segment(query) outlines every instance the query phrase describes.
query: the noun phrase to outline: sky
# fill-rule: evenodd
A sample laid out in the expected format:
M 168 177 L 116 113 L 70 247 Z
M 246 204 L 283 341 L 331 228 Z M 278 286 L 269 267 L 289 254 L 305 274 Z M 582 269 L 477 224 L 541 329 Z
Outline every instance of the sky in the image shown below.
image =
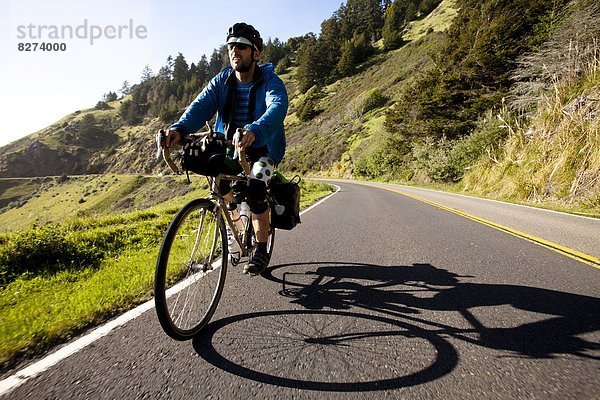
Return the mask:
M 174 57 L 181 52 L 189 64 L 198 62 L 204 53 L 208 58 L 224 42 L 227 29 L 236 22 L 246 22 L 256 26 L 264 40 L 278 38 L 282 41 L 311 32 L 319 34 L 321 23 L 340 7 L 342 0 L 263 0 L 257 1 L 151 0 L 0 0 L 0 147 L 45 127 L 75 111 L 93 107 L 109 91 L 118 92 L 125 80 L 132 84 L 139 83 L 143 68 L 148 65 L 156 74 L 170 54 Z M 52 51 L 41 50 L 41 43 L 50 43 L 54 46 Z M 61 43 L 63 48 L 54 51 Z

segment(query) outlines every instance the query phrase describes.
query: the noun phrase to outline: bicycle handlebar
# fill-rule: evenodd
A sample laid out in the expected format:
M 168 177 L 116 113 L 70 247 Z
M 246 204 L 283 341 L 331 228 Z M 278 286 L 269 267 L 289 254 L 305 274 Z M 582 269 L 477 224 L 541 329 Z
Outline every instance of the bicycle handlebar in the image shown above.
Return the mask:
M 176 174 L 181 174 L 180 170 L 171 158 L 170 152 L 170 148 L 165 146 L 165 141 L 166 137 L 164 129 L 160 129 L 157 133 L 156 137 L 157 151 L 156 156 L 158 160 L 162 157 L 172 171 Z M 239 128 L 232 141 L 225 141 L 225 146 L 234 148 L 234 159 L 238 161 L 242 167 L 247 177 L 250 173 L 250 167 L 245 155 L 245 149 L 240 149 L 237 144 L 239 142 L 239 138 L 241 134 L 241 130 Z M 202 132 L 197 134 L 193 134 L 193 138 L 202 138 L 210 135 L 214 132 L 209 125 L 209 132 Z

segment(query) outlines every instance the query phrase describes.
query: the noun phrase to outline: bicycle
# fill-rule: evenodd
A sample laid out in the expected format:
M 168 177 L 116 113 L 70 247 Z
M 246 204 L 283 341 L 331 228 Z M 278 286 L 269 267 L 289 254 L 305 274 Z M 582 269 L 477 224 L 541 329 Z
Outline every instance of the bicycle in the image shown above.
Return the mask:
M 238 160 L 244 171 L 242 176 L 221 173 L 214 177 L 206 175 L 211 193 L 207 198 L 198 198 L 189 202 L 178 211 L 168 227 L 159 251 L 155 272 L 154 294 L 157 316 L 164 331 L 172 338 L 178 340 L 188 340 L 199 334 L 207 325 L 217 308 L 224 286 L 229 258 L 227 242 L 226 223 L 241 248 L 241 257 L 251 257 L 257 243 L 250 214 L 245 218 L 243 230 L 239 230 L 231 219 L 224 199 L 219 189 L 219 184 L 222 179 L 233 181 L 248 181 L 250 168 L 242 150 Z M 168 149 L 164 149 L 161 154 L 171 169 L 177 173 L 178 169 L 171 159 Z M 268 253 L 271 257 L 274 243 L 275 229 L 271 225 L 268 240 Z M 164 135 L 164 131 L 160 130 L 157 136 L 157 144 L 160 152 L 160 142 Z M 272 198 L 267 194 L 270 209 Z M 230 147 L 233 142 L 226 142 Z

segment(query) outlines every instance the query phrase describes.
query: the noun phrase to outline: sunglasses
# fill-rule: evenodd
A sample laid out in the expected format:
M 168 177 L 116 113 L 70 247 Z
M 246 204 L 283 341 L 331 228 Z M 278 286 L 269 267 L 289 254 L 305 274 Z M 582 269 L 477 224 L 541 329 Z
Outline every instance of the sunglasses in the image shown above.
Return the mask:
M 250 46 L 246 44 L 240 43 L 231 43 L 227 45 L 230 50 L 234 48 L 235 47 L 242 51 L 247 49 L 251 47 Z

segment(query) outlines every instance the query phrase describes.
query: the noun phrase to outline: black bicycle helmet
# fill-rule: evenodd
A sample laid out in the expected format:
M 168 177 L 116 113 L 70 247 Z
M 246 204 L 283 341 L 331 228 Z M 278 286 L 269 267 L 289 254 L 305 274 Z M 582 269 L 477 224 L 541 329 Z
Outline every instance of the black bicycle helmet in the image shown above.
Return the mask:
M 227 36 L 227 43 L 236 43 L 234 42 L 242 43 L 245 41 L 241 40 L 235 40 L 242 38 L 246 39 L 251 43 L 246 43 L 254 46 L 257 50 L 262 51 L 263 49 L 263 41 L 261 37 L 259 32 L 251 25 L 242 22 L 235 24 L 229 28 Z

